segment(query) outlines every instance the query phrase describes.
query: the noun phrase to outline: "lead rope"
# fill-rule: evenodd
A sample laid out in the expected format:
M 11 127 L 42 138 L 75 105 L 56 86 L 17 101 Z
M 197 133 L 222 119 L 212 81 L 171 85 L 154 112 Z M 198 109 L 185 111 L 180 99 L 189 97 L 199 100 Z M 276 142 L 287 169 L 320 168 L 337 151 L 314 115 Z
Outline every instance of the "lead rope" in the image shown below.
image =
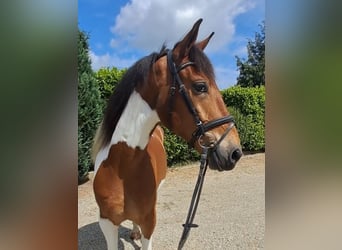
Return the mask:
M 187 217 L 185 224 L 183 224 L 183 230 L 181 238 L 178 245 L 178 250 L 182 249 L 188 237 L 191 228 L 199 226 L 193 223 L 197 208 L 199 202 L 203 184 L 205 175 L 207 169 L 208 163 L 207 157 L 208 151 L 208 147 L 203 147 L 203 150 L 201 155 L 200 166 L 197 182 L 194 191 L 191 201 Z

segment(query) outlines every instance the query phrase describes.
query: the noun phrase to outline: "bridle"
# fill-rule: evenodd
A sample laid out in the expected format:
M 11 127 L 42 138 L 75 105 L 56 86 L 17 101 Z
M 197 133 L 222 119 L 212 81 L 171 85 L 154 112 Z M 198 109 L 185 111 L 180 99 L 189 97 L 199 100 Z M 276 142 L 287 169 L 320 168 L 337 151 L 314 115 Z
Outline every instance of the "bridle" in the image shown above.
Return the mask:
M 177 88 L 185 103 L 189 111 L 193 117 L 197 128 L 192 134 L 192 137 L 188 143 L 190 147 L 194 147 L 195 142 L 202 136 L 207 132 L 215 128 L 227 123 L 231 123 L 231 126 L 228 127 L 219 140 L 217 140 L 213 146 L 210 147 L 215 150 L 217 147 L 228 134 L 229 132 L 235 125 L 233 116 L 230 115 L 210 121 L 204 124 L 201 120 L 198 113 L 195 108 L 187 92 L 184 84 L 179 76 L 179 72 L 188 66 L 195 65 L 195 63 L 190 61 L 183 64 L 177 67 L 174 62 L 172 58 L 172 50 L 167 50 L 167 60 L 168 66 L 172 76 L 172 81 L 170 89 L 170 102 L 173 101 L 173 97 Z M 172 103 L 170 105 L 170 109 L 172 109 Z
M 170 99 L 169 112 L 171 112 L 173 107 L 173 97 L 177 88 L 194 120 L 197 128 L 192 134 L 192 137 L 188 143 L 190 147 L 194 147 L 195 142 L 198 140 L 202 149 L 199 174 L 191 201 L 186 221 L 183 225 L 183 232 L 178 247 L 179 250 L 183 247 L 192 227 L 198 227 L 198 225 L 192 223 L 194 219 L 201 193 L 204 179 L 208 164 L 208 154 L 209 150 L 212 152 L 216 150 L 218 146 L 227 135 L 231 129 L 235 126 L 234 118 L 230 115 L 210 121 L 204 124 L 201 120 L 187 92 L 184 84 L 179 76 L 179 72 L 188 66 L 195 65 L 195 63 L 190 61 L 183 64 L 177 67 L 172 58 L 172 50 L 167 50 L 167 63 L 172 76 L 172 81 L 170 89 Z M 204 145 L 200 142 L 200 139 L 206 132 L 227 123 L 231 123 L 218 140 L 212 145 L 208 146 Z

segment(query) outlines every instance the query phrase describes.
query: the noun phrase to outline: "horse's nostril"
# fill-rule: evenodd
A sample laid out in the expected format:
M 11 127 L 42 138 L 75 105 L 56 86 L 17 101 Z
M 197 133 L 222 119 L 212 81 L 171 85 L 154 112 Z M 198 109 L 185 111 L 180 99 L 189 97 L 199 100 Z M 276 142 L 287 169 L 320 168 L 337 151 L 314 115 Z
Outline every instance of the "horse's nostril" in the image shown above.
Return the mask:
M 237 148 L 238 149 L 233 150 L 230 156 L 231 160 L 235 162 L 236 162 L 240 159 L 242 155 L 242 151 L 241 150 Z

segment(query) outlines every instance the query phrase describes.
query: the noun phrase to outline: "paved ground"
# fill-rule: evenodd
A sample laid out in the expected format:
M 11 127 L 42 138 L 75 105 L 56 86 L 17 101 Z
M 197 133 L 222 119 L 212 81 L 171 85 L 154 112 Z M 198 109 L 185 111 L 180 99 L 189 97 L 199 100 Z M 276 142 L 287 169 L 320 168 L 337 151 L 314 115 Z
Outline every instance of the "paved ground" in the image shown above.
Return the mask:
M 200 226 L 191 230 L 189 237 L 183 249 L 264 249 L 265 215 L 265 156 L 262 152 L 258 154 L 244 156 L 233 171 L 227 172 L 219 172 L 208 169 L 197 213 L 194 222 Z M 178 244 L 182 231 L 182 224 L 185 220 L 198 172 L 198 164 L 169 170 L 166 180 L 159 193 L 157 225 L 153 237 L 153 248 L 165 250 L 177 249 Z M 106 243 L 97 222 L 97 208 L 92 191 L 92 181 L 88 182 L 78 187 L 78 207 L 79 211 L 78 218 L 78 248 L 82 250 L 106 250 Z M 141 241 L 133 241 L 129 239 L 130 222 L 126 221 L 119 229 L 120 234 L 119 249 L 140 249 Z

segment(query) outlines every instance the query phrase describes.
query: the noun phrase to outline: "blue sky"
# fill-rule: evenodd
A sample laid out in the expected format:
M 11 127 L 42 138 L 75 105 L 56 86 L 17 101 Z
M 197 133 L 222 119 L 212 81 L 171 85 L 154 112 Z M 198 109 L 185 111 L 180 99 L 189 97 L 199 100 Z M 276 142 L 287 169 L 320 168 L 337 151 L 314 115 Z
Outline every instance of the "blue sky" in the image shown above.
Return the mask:
M 102 67 L 109 67 L 126 68 L 142 57 L 160 49 L 165 41 L 170 49 L 178 41 L 189 31 L 196 20 L 203 18 L 198 38 L 200 41 L 214 31 L 215 33 L 205 51 L 214 66 L 216 77 L 216 82 L 221 90 L 235 84 L 238 74 L 235 56 L 246 58 L 247 54 L 246 47 L 248 39 L 253 39 L 255 32 L 260 32 L 259 25 L 265 18 L 265 0 L 257 0 L 176 0 L 78 0 L 78 20 L 79 28 L 89 34 L 90 54 L 93 69 L 97 70 Z

